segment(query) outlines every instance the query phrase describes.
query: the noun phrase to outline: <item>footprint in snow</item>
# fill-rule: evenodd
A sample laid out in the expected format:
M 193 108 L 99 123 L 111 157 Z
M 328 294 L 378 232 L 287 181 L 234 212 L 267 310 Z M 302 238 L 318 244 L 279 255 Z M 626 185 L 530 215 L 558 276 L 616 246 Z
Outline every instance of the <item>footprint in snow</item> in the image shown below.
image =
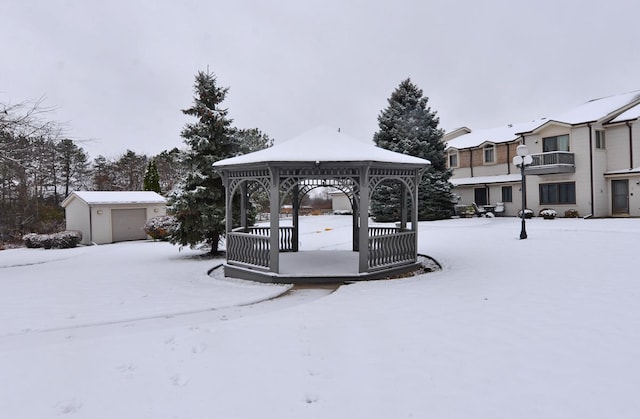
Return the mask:
M 189 383 L 189 379 L 179 374 L 176 374 L 172 376 L 171 375 L 170 379 L 173 385 L 176 386 L 180 387 L 184 387 Z
M 193 347 L 192 348 L 192 353 L 197 354 L 202 352 L 206 350 L 207 349 L 207 345 L 205 343 L 201 343 Z
M 77 413 L 82 407 L 82 403 L 74 398 L 73 399 L 56 404 L 56 408 L 61 415 L 73 414 Z
M 135 371 L 137 367 L 133 364 L 129 363 L 125 364 L 122 364 L 116 368 L 122 373 L 124 373 L 129 374 Z

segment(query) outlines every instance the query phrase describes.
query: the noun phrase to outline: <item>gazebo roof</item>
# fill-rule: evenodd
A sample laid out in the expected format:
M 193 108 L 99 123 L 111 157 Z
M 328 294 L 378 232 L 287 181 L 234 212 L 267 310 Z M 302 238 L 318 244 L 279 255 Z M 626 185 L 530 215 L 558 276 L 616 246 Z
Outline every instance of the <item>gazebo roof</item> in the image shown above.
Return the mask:
M 370 162 L 391 163 L 405 165 L 416 165 L 425 167 L 431 164 L 428 160 L 387 150 L 364 142 L 325 126 L 321 126 L 306 132 L 290 140 L 259 151 L 221 160 L 213 164 L 217 168 L 240 165 L 247 165 L 274 162 Z

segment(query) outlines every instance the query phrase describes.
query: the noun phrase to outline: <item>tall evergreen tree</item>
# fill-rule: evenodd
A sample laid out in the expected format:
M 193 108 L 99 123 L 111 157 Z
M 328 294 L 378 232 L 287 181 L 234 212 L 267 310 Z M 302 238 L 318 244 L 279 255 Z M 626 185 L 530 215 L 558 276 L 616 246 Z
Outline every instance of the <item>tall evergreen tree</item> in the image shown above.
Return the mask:
M 199 71 L 195 79 L 194 90 L 195 95 L 193 105 L 181 112 L 196 118 L 196 122 L 186 124 L 181 134 L 189 148 L 186 157 L 186 163 L 189 170 L 181 188 L 177 188 L 170 197 L 171 208 L 179 224 L 169 240 L 175 244 L 194 246 L 201 243 L 209 244 L 211 253 L 217 253 L 220 239 L 225 231 L 225 193 L 221 178 L 211 165 L 216 161 L 232 156 L 237 150 L 236 144 L 231 135 L 231 120 L 227 115 L 229 111 L 221 106 L 229 89 L 216 86 L 216 76 L 209 72 Z
M 379 131 L 374 134 L 374 141 L 377 146 L 393 151 L 430 160 L 431 165 L 424 175 L 418 191 L 418 220 L 432 220 L 448 218 L 452 213 L 453 202 L 450 183 L 451 171 L 446 168 L 445 144 L 442 139 L 444 132 L 438 128 L 439 119 L 428 105 L 428 98 L 423 96 L 423 91 L 408 79 L 401 82 L 388 100 L 388 107 L 381 112 L 378 118 Z M 372 214 L 377 221 L 396 221 L 399 217 L 399 186 L 383 184 L 373 192 L 371 206 Z
M 61 179 L 60 182 L 62 189 L 62 196 L 65 197 L 73 190 L 82 189 L 88 187 L 87 179 L 89 172 L 89 166 L 88 155 L 84 150 L 69 139 L 63 139 L 56 145 L 57 157 L 57 166 L 58 164 Z
M 158 171 L 156 164 L 155 159 L 151 159 L 148 164 L 144 177 L 143 182 L 143 191 L 153 191 L 157 193 L 161 193 L 160 184 L 160 179 Z
M 113 164 L 113 166 L 116 170 L 114 174 L 115 176 L 115 190 L 136 191 L 142 190 L 145 171 L 145 168 L 147 164 L 147 155 L 137 155 L 134 151 L 128 150 L 118 158 Z

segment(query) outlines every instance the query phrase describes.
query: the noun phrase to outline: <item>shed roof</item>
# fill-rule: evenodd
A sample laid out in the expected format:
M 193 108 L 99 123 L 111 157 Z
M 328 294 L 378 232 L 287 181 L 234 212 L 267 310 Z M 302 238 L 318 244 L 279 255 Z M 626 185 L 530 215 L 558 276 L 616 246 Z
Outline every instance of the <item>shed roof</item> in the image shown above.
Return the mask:
M 308 131 L 290 140 L 259 151 L 221 160 L 213 164 L 214 167 L 221 167 L 250 164 L 273 162 L 365 162 L 366 161 L 417 165 L 426 166 L 430 164 L 428 160 L 387 150 L 357 139 L 330 127 L 322 126 Z
M 73 199 L 78 198 L 90 205 L 99 204 L 166 204 L 166 199 L 157 193 L 150 191 L 74 191 L 61 203 L 62 207 L 66 207 Z

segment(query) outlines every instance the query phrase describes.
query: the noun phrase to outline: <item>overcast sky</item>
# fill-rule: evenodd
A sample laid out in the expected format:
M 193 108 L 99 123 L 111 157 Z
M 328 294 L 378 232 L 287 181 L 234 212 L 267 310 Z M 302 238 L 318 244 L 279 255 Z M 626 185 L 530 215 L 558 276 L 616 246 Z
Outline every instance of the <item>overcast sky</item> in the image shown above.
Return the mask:
M 402 80 L 409 77 L 422 89 L 440 118 L 440 126 L 448 131 L 465 125 L 473 129 L 490 128 L 548 116 L 592 99 L 640 89 L 640 3 L 636 0 L 548 0 L 526 1 L 503 0 L 283 1 L 179 1 L 1 0 L 0 5 L 0 103 L 7 105 L 45 97 L 45 105 L 58 108 L 49 118 L 66 123 L 68 137 L 80 140 L 93 159 L 99 154 L 116 157 L 128 149 L 150 155 L 184 144 L 179 131 L 189 119 L 179 111 L 192 103 L 195 73 L 208 67 L 217 77 L 219 86 L 230 88 L 225 104 L 238 128 L 258 128 L 277 141 L 283 141 L 318 125 L 329 125 L 368 141 L 378 129 L 377 119 L 389 96 Z

